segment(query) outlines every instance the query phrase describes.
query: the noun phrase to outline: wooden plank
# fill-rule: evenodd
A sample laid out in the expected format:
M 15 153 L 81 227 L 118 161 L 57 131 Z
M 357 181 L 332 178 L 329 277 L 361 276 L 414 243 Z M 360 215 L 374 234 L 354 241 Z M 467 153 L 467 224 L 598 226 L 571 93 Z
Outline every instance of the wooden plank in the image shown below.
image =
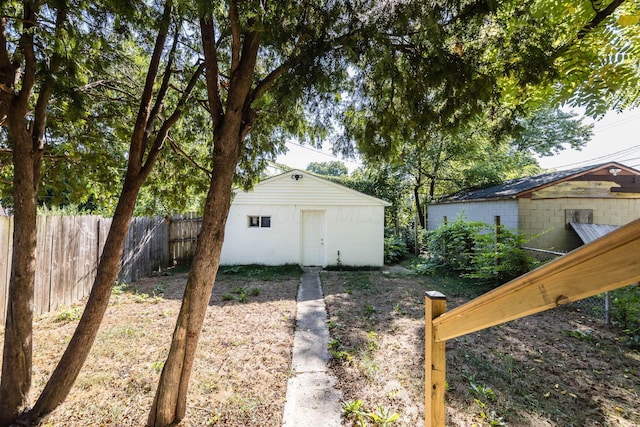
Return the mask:
M 94 253 L 93 249 L 94 245 L 94 235 L 93 218 L 89 216 L 76 216 L 76 226 L 79 230 L 79 257 L 77 260 L 77 281 L 78 301 L 88 295 L 87 289 L 91 286 L 88 283 L 92 281 L 91 271 L 93 262 L 92 257 Z
M 432 291 L 426 293 L 425 300 L 425 412 L 425 427 L 444 427 L 446 419 L 445 394 L 446 382 L 446 366 L 445 341 L 438 342 L 435 339 L 433 320 L 446 312 L 446 299 L 444 295 L 438 292 Z
M 87 296 L 90 294 L 96 275 L 100 252 L 99 248 L 100 242 L 100 224 L 101 218 L 96 216 L 92 216 L 88 218 L 86 225 L 88 235 L 88 239 L 86 249 L 87 263 L 86 267 L 88 276 L 84 283 L 84 295 Z
M 443 341 L 575 301 L 636 282 L 640 280 L 640 264 L 637 259 L 640 252 L 640 218 L 608 234 L 510 282 L 466 304 L 444 314 L 434 320 L 435 337 L 437 341 Z
M 625 198 L 625 194 L 612 194 L 612 188 L 620 187 L 620 184 L 604 181 L 567 181 L 532 192 L 532 199 L 572 198 Z M 632 198 L 637 198 L 638 196 L 631 195 Z
M 13 217 L 5 216 L 0 216 L 0 319 L 3 325 L 6 319 L 9 289 L 11 271 L 12 249 Z
M 50 281 L 51 260 L 50 255 L 51 250 L 50 248 L 51 236 L 47 226 L 48 220 L 46 216 L 39 215 L 36 219 L 37 240 L 36 247 L 36 265 L 34 285 L 34 315 L 39 316 L 49 311 Z
M 76 231 L 74 218 L 71 216 L 62 216 L 63 230 L 63 238 L 64 242 L 63 251 L 63 268 L 62 281 L 61 285 L 63 289 L 63 295 L 64 295 L 62 304 L 66 307 L 70 306 L 75 301 L 75 285 L 74 278 L 75 272 L 73 267 L 75 263 L 75 252 L 73 247 L 75 243 L 75 237 Z
M 46 289 L 42 289 L 46 293 L 46 297 L 43 295 L 47 302 L 47 312 L 52 310 L 52 303 L 51 299 L 53 282 L 52 282 L 53 260 L 55 248 L 54 245 L 54 241 L 60 237 L 56 234 L 57 230 L 55 222 L 52 222 L 55 217 L 47 216 L 45 225 L 45 229 L 43 233 L 45 236 L 44 259 L 46 263 L 46 271 L 42 271 L 43 279 L 43 283 L 46 284 Z
M 55 310 L 64 304 L 64 287 L 63 289 L 64 259 L 63 255 L 64 249 L 64 245 L 62 217 L 58 216 L 49 217 L 49 222 L 47 226 L 51 228 L 52 238 L 51 252 L 50 291 L 50 310 Z

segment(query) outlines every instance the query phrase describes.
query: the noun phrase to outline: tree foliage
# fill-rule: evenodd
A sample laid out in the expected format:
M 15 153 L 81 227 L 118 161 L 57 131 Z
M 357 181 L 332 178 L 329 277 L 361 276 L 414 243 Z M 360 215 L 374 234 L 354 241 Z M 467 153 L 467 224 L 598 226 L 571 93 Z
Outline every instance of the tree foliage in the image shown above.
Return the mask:
M 529 271 L 536 265 L 535 261 L 520 248 L 525 241 L 525 237 L 514 231 L 480 222 L 468 222 L 461 216 L 450 222 L 442 225 L 438 229 L 427 232 L 427 246 L 425 251 L 422 255 L 423 261 L 415 266 L 415 271 L 421 274 L 429 274 L 439 269 L 454 272 L 462 277 L 470 278 L 497 285 L 504 283 Z
M 216 274 L 233 184 L 250 188 L 268 162 L 281 152 L 288 137 L 315 144 L 331 135 L 330 125 L 341 121 L 346 132 L 338 142 L 345 153 L 353 151 L 353 142 L 368 159 L 395 159 L 396 165 L 371 166 L 351 180 L 382 198 L 393 202 L 391 223 L 403 218 L 405 176 L 414 172 L 414 191 L 427 183 L 434 198 L 438 180 L 449 185 L 488 182 L 509 173 L 518 165 L 533 166 L 526 162 L 532 152 L 553 153 L 558 144 L 539 145 L 520 138 L 511 145 L 498 142 L 520 128 L 516 119 L 544 104 L 585 103 L 588 115 L 597 116 L 607 109 L 638 105 L 638 1 L 487 1 L 396 2 L 364 1 L 305 2 L 230 1 L 213 3 L 167 0 L 164 15 L 156 3 L 105 2 L 5 2 L 1 4 L 0 64 L 0 183 L 13 186 L 14 205 L 22 210 L 13 242 L 24 257 L 13 256 L 11 307 L 26 316 L 17 323 L 27 326 L 34 264 L 36 196 L 54 203 L 89 201 L 115 207 L 113 242 L 98 273 L 100 283 L 81 323 L 84 329 L 65 355 L 74 360 L 73 371 L 90 347 L 116 271 L 117 254 L 140 187 L 163 150 L 169 154 L 141 197 L 143 211 L 171 210 L 189 203 L 203 191 L 208 195 L 192 207 L 204 210 L 202 230 L 171 345 L 147 424 L 162 426 L 177 423 L 185 414 L 188 383 L 202 322 Z M 6 327 L 1 400 L 3 421 L 11 420 L 26 403 L 30 374 L 26 372 L 30 351 L 29 328 Z M 36 417 L 59 404 L 58 386 L 67 391 L 78 372 L 65 375 L 65 367 L 58 366 L 55 380 L 45 388 L 50 399 L 33 410 Z M 166 38 L 155 36 L 160 14 L 165 27 L 187 35 L 165 45 Z M 201 82 L 190 78 L 196 59 L 207 72 Z M 188 119 L 176 125 L 178 109 L 191 108 Z M 193 105 L 181 89 L 189 84 L 197 94 Z M 122 194 L 115 203 L 117 190 L 106 181 L 122 184 Z M 579 143 L 584 132 L 566 143 Z M 545 128 L 541 136 L 555 136 Z M 413 161 L 412 170 L 400 168 Z
M 348 175 L 348 168 L 342 162 L 338 161 L 330 161 L 328 162 L 312 162 L 308 164 L 306 170 L 320 175 L 335 176 L 344 176 Z

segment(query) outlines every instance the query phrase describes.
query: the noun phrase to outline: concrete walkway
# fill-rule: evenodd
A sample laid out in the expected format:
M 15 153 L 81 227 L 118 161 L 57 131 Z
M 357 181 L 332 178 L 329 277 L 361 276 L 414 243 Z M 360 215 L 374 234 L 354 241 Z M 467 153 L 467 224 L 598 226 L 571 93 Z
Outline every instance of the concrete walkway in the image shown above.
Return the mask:
M 296 329 L 294 338 L 292 364 L 291 368 L 293 375 L 288 381 L 283 427 L 341 427 L 341 393 L 334 388 L 336 381 L 328 371 L 327 366 L 330 356 L 328 349 L 329 333 L 327 323 L 327 315 L 319 275 L 320 268 L 305 268 L 302 276 L 297 299 Z

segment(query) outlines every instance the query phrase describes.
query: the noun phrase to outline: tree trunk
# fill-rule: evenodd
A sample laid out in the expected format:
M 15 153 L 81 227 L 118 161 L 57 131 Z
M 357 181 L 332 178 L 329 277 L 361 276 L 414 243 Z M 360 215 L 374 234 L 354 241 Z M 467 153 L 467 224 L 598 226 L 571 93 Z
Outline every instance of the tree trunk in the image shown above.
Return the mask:
M 240 138 L 236 132 L 229 132 L 217 142 L 213 162 L 213 172 L 206 201 L 203 220 L 191 269 L 189 273 L 181 307 L 172 339 L 171 347 L 160 378 L 158 388 L 148 417 L 147 426 L 165 427 L 176 424 L 185 417 L 188 385 L 202 326 L 206 313 L 218 268 L 221 250 L 224 238 L 225 226 L 231 202 L 231 190 L 236 167 L 239 157 Z
M 31 137 L 27 130 L 26 121 L 16 110 L 9 113 L 12 117 L 9 129 L 9 138 L 13 145 L 14 180 L 13 185 L 14 209 L 14 221 L 12 259 L 4 342 L 2 369 L 2 378 L 0 384 L 0 426 L 8 426 L 27 406 L 32 377 L 32 330 L 34 295 L 36 243 L 37 239 L 36 225 L 37 205 L 37 192 L 40 163 L 39 155 L 34 152 Z
M 419 191 L 420 187 L 419 185 L 415 185 L 413 191 L 416 210 L 416 215 L 419 221 L 419 222 L 421 229 L 425 229 L 425 224 L 424 217 L 422 214 L 422 207 L 421 205 Z

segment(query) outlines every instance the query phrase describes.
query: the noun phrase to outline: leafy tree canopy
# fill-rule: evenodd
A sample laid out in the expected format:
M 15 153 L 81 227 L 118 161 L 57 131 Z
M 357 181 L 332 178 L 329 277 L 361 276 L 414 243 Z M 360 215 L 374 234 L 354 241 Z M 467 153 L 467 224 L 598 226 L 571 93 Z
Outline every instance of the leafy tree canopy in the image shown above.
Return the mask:
M 342 162 L 338 161 L 328 161 L 326 162 L 312 162 L 308 164 L 306 170 L 320 175 L 339 176 L 344 176 L 348 175 L 348 168 Z

